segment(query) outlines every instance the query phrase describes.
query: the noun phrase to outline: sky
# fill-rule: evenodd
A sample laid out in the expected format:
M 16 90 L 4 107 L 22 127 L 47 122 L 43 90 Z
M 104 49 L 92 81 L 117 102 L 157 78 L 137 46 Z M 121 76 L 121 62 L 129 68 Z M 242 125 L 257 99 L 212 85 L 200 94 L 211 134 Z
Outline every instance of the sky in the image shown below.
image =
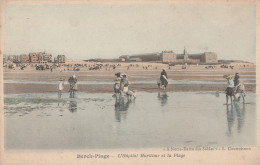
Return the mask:
M 117 58 L 122 55 L 129 55 L 151 53 L 171 50 L 178 54 L 182 53 L 185 46 L 188 53 L 194 53 L 213 52 L 217 53 L 219 59 L 240 60 L 244 60 L 252 62 L 256 62 L 256 7 L 252 4 L 167 4 L 120 4 L 116 5 L 108 4 L 78 4 L 48 5 L 27 5 L 7 4 L 4 9 L 4 54 L 9 55 L 17 55 L 25 53 L 46 51 L 54 56 L 64 54 L 68 58 L 75 60 L 84 60 L 94 58 Z

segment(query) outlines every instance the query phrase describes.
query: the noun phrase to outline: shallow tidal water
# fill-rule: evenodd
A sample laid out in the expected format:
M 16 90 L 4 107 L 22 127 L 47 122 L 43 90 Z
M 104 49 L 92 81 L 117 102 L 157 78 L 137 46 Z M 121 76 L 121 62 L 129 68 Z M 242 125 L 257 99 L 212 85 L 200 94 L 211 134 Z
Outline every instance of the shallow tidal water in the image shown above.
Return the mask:
M 247 94 L 246 99 L 246 103 L 238 102 L 233 105 L 224 105 L 226 99 L 224 93 L 204 92 L 173 92 L 149 93 L 143 92 L 137 93 L 137 98 L 131 101 L 125 99 L 116 99 L 110 94 L 94 94 L 77 92 L 75 98 L 69 98 L 69 94 L 64 92 L 60 99 L 56 93 L 16 94 L 11 94 L 5 95 L 4 105 L 5 115 L 5 149 L 81 149 L 132 148 L 162 148 L 166 147 L 201 146 L 257 146 L 257 115 L 256 94 L 252 93 Z
M 173 85 L 182 84 L 192 84 L 209 85 L 220 85 L 226 84 L 226 81 L 197 81 L 179 80 L 170 80 L 169 78 L 169 84 L 175 84 Z M 16 84 L 35 84 L 42 85 L 40 84 L 56 85 L 59 83 L 57 82 L 37 81 L 16 80 L 6 80 L 3 82 L 7 83 Z M 110 81 L 79 81 L 78 84 L 85 85 L 113 85 L 114 83 L 113 81 L 109 82 Z M 130 81 L 131 84 L 137 84 L 135 85 L 146 84 L 157 84 L 157 81 L 147 80 L 143 80 L 145 81 Z M 249 82 L 245 82 L 245 84 L 254 84 L 256 83 Z

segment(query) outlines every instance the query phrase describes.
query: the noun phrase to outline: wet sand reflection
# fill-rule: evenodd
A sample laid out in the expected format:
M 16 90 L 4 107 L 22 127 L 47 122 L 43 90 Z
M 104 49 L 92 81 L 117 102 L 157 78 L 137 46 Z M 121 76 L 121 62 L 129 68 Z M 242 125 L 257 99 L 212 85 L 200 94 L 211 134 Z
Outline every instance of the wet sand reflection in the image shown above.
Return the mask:
M 227 119 L 228 132 L 227 135 L 230 136 L 233 134 L 232 130 L 234 129 L 232 128 L 236 121 L 235 121 L 237 118 L 237 132 L 240 133 L 244 124 L 245 119 L 245 115 L 246 105 L 244 104 L 239 103 L 235 101 L 233 105 L 226 105 L 226 109 Z
M 128 109 L 129 109 L 130 104 L 134 102 L 134 100 L 130 100 L 124 97 L 118 96 L 116 96 L 115 105 L 114 104 L 115 108 L 115 118 L 117 122 L 121 122 L 121 121 L 126 119 Z
M 163 92 L 163 93 L 158 92 L 158 96 L 157 97 L 159 101 L 160 101 L 162 106 L 165 106 L 167 103 L 168 99 L 169 95 L 168 97 L 167 93 Z
M 256 99 L 257 95 L 251 93 L 247 95 L 247 102 L 244 104 L 240 102 L 234 102 L 234 105 L 228 105 L 222 106 L 225 101 L 225 94 L 219 94 L 219 97 L 214 97 L 214 93 L 176 92 L 173 93 L 160 91 L 159 93 L 139 92 L 136 99 L 131 100 L 126 97 L 119 98 L 111 97 L 112 94 L 101 94 L 77 93 L 77 98 L 69 98 L 69 93 L 64 93 L 61 98 L 57 98 L 57 93 L 6 95 L 4 101 L 6 140 L 5 146 L 10 149 L 39 149 L 44 148 L 53 149 L 92 148 L 110 148 L 153 147 L 158 147 L 174 145 L 178 146 L 194 146 L 205 145 L 214 146 L 257 145 L 257 116 Z M 88 139 L 87 143 L 82 143 L 82 140 L 71 140 L 72 138 L 79 139 Z M 50 131 L 54 136 L 49 136 Z M 42 131 L 38 131 L 40 127 Z M 23 139 L 22 144 L 20 139 Z
M 69 111 L 73 113 L 77 111 L 77 101 L 75 100 L 71 100 L 69 103 Z

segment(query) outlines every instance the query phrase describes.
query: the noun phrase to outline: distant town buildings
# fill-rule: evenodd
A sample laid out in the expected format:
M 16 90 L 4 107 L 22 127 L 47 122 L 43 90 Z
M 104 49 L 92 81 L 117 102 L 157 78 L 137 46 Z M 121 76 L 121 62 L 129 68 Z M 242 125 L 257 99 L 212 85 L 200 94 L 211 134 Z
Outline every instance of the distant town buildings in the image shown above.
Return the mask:
M 119 57 L 120 61 L 145 61 L 149 62 L 150 61 L 161 61 L 161 54 L 159 53 L 148 53 L 146 54 L 140 54 L 128 56 L 129 55 L 124 55 Z
M 172 51 L 163 51 L 160 53 L 149 53 L 145 54 L 127 55 L 123 55 L 116 59 L 94 59 L 86 60 L 84 61 L 103 62 L 156 62 L 167 63 L 182 64 L 186 63 L 191 64 L 213 64 L 218 63 L 218 56 L 216 53 L 212 52 L 207 52 L 196 54 L 189 54 L 185 48 L 185 46 L 182 54 L 177 54 Z M 66 55 L 57 55 L 59 56 L 53 58 L 53 56 L 52 55 L 45 52 L 32 52 L 28 54 L 14 55 L 4 56 L 3 61 L 5 63 L 9 62 L 18 63 L 33 63 L 37 64 L 58 63 L 64 63 L 69 60 L 64 56 Z
M 20 55 L 20 61 L 17 62 L 24 63 L 29 63 L 30 61 L 29 55 L 25 54 L 21 54 L 23 55 Z M 14 61 L 13 60 L 13 62 L 14 62 Z
M 183 54 L 177 54 L 172 51 L 163 51 L 160 53 L 155 53 L 136 55 L 127 56 L 129 55 L 120 56 L 119 59 L 119 61 L 123 62 L 132 61 L 139 61 L 148 62 L 150 61 L 168 63 L 174 63 L 178 64 L 187 63 L 192 63 L 196 64 L 203 63 L 211 64 L 218 63 L 218 57 L 216 53 L 211 52 L 207 52 L 196 54 L 188 54 L 185 48 L 184 49 Z
M 201 63 L 209 63 L 213 64 L 214 63 L 218 63 L 218 57 L 216 53 L 211 52 L 207 52 L 196 54 L 188 54 L 185 48 L 183 54 L 176 54 L 172 52 L 162 52 L 162 62 L 167 63 Z
M 57 58 L 57 63 L 65 63 L 65 55 L 58 55 Z
M 169 63 L 177 62 L 177 61 L 176 58 L 177 60 L 177 55 L 172 51 L 163 51 L 162 54 L 162 62 Z
M 11 56 L 7 56 L 4 58 L 4 62 L 5 60 L 8 61 L 16 62 L 20 61 L 20 56 L 14 55 L 9 55 Z
M 5 55 L 3 59 L 3 62 L 7 62 L 7 61 L 15 63 L 31 63 L 40 64 L 55 63 L 65 63 L 66 59 L 65 55 L 58 55 L 56 59 L 57 60 L 53 60 L 53 59 L 52 55 L 45 52 L 32 52 L 28 54 L 14 55 L 8 55 L 10 56 Z
M 30 62 L 34 63 L 38 63 L 39 61 L 39 55 L 36 53 L 29 53 L 29 56 Z
M 50 54 L 48 54 L 44 52 L 39 52 L 38 54 L 39 58 L 39 62 L 45 62 L 52 63 L 53 62 L 52 57 L 52 55 Z

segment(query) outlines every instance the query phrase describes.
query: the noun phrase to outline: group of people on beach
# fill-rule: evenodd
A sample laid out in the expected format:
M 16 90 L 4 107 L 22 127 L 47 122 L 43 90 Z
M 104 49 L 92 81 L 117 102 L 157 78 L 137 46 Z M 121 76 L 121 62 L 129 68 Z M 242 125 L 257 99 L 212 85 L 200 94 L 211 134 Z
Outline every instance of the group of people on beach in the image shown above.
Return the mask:
M 245 99 L 245 95 L 246 96 L 245 92 L 245 88 L 243 80 L 240 79 L 240 77 L 239 73 L 236 73 L 234 77 L 232 75 L 228 74 L 227 74 L 223 76 L 227 81 L 227 86 L 225 91 L 226 95 L 226 103 L 228 104 L 229 97 L 232 105 L 233 101 L 232 97 L 238 101 L 239 101 L 242 96 L 243 100 L 244 103 Z M 135 93 L 133 90 L 129 90 L 129 82 L 126 73 L 121 73 L 119 72 L 115 74 L 116 77 L 114 85 L 114 89 L 115 95 L 120 94 L 120 96 L 123 94 L 127 95 L 128 97 L 132 97 L 136 98 Z M 79 90 L 78 89 L 78 81 L 75 75 L 73 75 L 68 79 L 69 87 L 70 97 L 74 98 L 75 95 L 75 91 Z M 159 78 L 157 82 L 158 88 L 165 90 L 168 84 L 168 77 L 165 68 L 163 68 Z M 60 98 L 65 85 L 65 80 L 64 78 L 60 78 L 58 88 L 58 94 Z
M 118 73 L 115 74 L 116 78 L 115 80 L 114 87 L 115 96 L 119 94 L 120 97 L 123 94 L 127 95 L 128 98 L 136 97 L 135 95 L 135 91 L 133 90 L 129 90 L 129 82 L 127 78 L 127 74 L 118 72 Z M 163 68 L 159 79 L 157 82 L 158 88 L 165 90 L 168 84 L 168 77 L 165 68 Z
M 226 95 L 226 99 L 227 105 L 230 96 L 231 104 L 233 104 L 233 100 L 232 97 L 234 97 L 234 100 L 240 101 L 241 96 L 243 98 L 243 102 L 245 102 L 245 95 L 246 97 L 245 90 L 245 86 L 243 81 L 240 77 L 239 73 L 236 73 L 234 77 L 231 75 L 230 74 L 222 76 L 227 80 L 227 87 L 225 91 Z M 165 90 L 168 84 L 168 77 L 165 69 L 163 68 L 161 73 L 160 78 L 157 83 L 159 89 L 160 88 L 164 90 Z
M 69 90 L 71 99 L 72 97 L 73 99 L 75 95 L 75 91 L 79 90 L 78 89 L 78 81 L 75 75 L 74 75 L 70 77 L 69 77 L 68 81 L 69 85 Z M 60 99 L 61 97 L 63 89 L 64 91 L 65 83 L 65 79 L 61 77 L 59 81 L 58 88 L 58 95 Z
M 127 77 L 128 76 L 124 73 L 120 74 L 122 73 L 119 72 L 115 74 L 116 77 L 114 87 L 114 92 L 116 93 L 120 93 L 124 92 L 124 93 L 128 92 L 128 88 L 129 84 Z
M 225 93 L 226 91 L 226 103 L 228 104 L 229 97 L 230 97 L 231 103 L 232 104 L 233 102 L 232 97 L 233 97 L 239 101 L 241 96 L 243 98 L 243 102 L 245 102 L 245 96 L 246 96 L 245 92 L 245 88 L 243 80 L 240 79 L 240 77 L 239 73 L 236 73 L 234 77 L 232 75 L 228 74 L 229 75 L 224 75 L 223 78 L 225 78 L 227 81 L 227 87 Z
M 116 77 L 114 85 L 114 90 L 115 94 L 114 96 L 118 95 L 119 93 L 119 97 L 120 96 L 124 94 L 127 95 L 128 99 L 134 97 L 135 99 L 136 95 L 135 97 L 135 91 L 131 90 L 129 90 L 129 82 L 127 78 L 127 74 L 118 72 L 118 73 L 115 74 Z

